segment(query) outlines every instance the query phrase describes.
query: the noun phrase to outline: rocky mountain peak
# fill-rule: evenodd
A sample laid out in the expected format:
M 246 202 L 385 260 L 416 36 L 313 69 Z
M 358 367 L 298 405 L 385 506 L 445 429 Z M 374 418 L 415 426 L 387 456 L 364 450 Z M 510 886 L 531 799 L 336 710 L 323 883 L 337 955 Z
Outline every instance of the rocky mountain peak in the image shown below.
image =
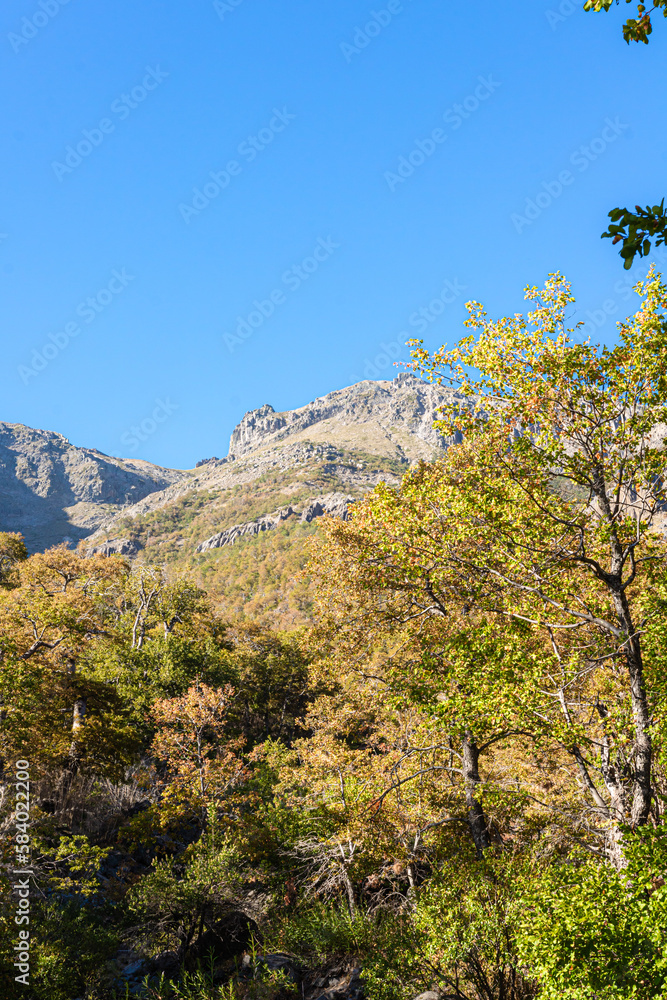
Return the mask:
M 0 423 L 0 531 L 21 531 L 31 552 L 65 541 L 74 544 L 85 537 L 96 550 L 134 556 L 141 547 L 127 527 L 127 521 L 139 524 L 144 517 L 192 503 L 201 506 L 201 539 L 242 535 L 273 527 L 277 509 L 287 509 L 286 497 L 294 498 L 292 513 L 308 509 L 314 517 L 337 512 L 330 505 L 343 502 L 336 491 L 358 497 L 383 479 L 393 481 L 409 463 L 438 456 L 449 442 L 432 427 L 444 402 L 463 399 L 453 392 L 405 373 L 388 382 L 367 380 L 327 394 L 293 410 L 278 412 L 268 403 L 245 414 L 231 436 L 229 458 L 203 460 L 191 471 L 164 469 L 144 461 L 110 457 L 94 449 L 75 447 L 61 434 L 29 428 L 19 424 Z M 246 518 L 227 515 L 224 498 L 233 497 L 238 516 L 243 513 L 242 493 L 253 512 Z M 274 483 L 275 501 L 267 485 L 257 486 L 266 475 Z M 265 511 L 256 509 L 258 489 L 266 499 Z M 173 539 L 174 546 L 185 544 L 184 539 Z
M 330 393 L 292 411 L 276 412 L 269 403 L 246 414 L 231 434 L 229 456 L 240 458 L 267 446 L 289 441 L 325 442 L 375 453 L 411 459 L 428 458 L 448 444 L 433 427 L 440 405 L 458 395 L 450 390 L 423 381 L 410 373 L 402 373 L 391 381 L 364 381 Z
M 274 408 L 270 404 L 266 403 L 257 409 L 247 412 L 232 433 L 230 440 L 229 457 L 239 457 L 254 449 L 256 442 L 265 439 L 286 425 L 286 419 L 284 414 L 276 414 Z

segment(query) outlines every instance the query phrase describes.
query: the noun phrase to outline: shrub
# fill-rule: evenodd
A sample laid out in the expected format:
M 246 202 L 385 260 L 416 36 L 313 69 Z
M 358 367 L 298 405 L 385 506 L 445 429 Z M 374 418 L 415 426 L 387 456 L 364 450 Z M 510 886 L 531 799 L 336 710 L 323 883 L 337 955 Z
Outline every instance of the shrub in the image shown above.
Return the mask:
M 526 908 L 519 931 L 519 950 L 524 961 L 530 965 L 542 988 L 541 996 L 548 1000 L 642 1000 L 667 996 L 667 837 L 664 829 L 645 828 L 635 833 L 625 832 L 626 869 L 619 873 L 609 865 L 593 861 L 565 864 L 545 870 L 526 897 Z

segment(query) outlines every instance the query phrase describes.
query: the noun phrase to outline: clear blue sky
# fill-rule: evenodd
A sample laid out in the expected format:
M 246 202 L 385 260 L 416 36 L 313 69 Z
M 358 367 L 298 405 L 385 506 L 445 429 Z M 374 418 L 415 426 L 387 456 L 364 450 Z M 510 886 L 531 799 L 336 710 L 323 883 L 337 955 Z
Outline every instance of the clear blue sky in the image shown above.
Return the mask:
M 610 242 L 598 239 L 611 206 L 659 201 L 667 191 L 664 105 L 667 27 L 660 17 L 650 46 L 626 46 L 619 31 L 626 4 L 605 15 L 583 14 L 581 0 L 485 0 L 456 4 L 441 0 L 308 0 L 196 0 L 106 0 L 7 0 L 0 16 L 0 68 L 3 84 L 0 249 L 2 368 L 0 419 L 60 431 L 76 444 L 181 468 L 227 449 L 229 433 L 244 412 L 269 401 L 276 409 L 292 408 L 365 376 L 393 377 L 385 359 L 422 328 L 431 348 L 459 337 L 466 298 L 481 300 L 494 315 L 520 310 L 523 288 L 559 268 L 573 280 L 579 301 L 578 318 L 598 317 L 597 337 L 609 340 L 629 304 L 622 265 Z M 142 442 L 130 429 L 143 423 Z

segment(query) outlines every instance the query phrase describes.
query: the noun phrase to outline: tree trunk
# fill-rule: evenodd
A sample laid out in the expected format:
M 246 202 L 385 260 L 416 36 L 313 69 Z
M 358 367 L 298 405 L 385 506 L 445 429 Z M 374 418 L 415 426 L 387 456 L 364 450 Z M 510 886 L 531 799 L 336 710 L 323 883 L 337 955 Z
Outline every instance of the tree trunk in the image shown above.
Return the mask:
M 640 640 L 633 623 L 627 598 L 624 591 L 613 592 L 614 607 L 617 617 L 627 637 L 624 648 L 627 669 L 630 680 L 630 692 L 635 734 L 633 786 L 633 798 L 631 810 L 631 822 L 634 827 L 647 823 L 650 811 L 652 794 L 651 782 L 652 760 L 652 741 L 650 731 L 650 716 L 644 681 L 642 656 Z
M 626 864 L 622 848 L 622 835 L 619 826 L 626 821 L 627 804 L 625 790 L 617 769 L 611 761 L 609 747 L 605 738 L 601 756 L 601 769 L 605 783 L 610 796 L 610 826 L 607 838 L 607 852 L 612 863 L 617 870 L 622 869 Z
M 348 906 L 351 919 L 354 919 L 356 915 L 356 904 L 353 886 L 346 868 L 344 862 L 341 866 L 341 873 L 347 896 L 348 902 Z
M 602 514 L 610 529 L 610 572 L 603 577 L 612 601 L 615 614 L 625 638 L 621 648 L 624 654 L 630 682 L 630 692 L 635 734 L 633 786 L 633 798 L 631 810 L 631 822 L 634 827 L 645 824 L 649 817 L 652 795 L 651 781 L 652 773 L 652 741 L 650 733 L 650 716 L 644 681 L 641 642 L 634 624 L 625 588 L 632 576 L 623 585 L 623 573 L 628 555 L 617 535 L 615 516 L 607 494 L 603 470 L 599 469 L 593 488 Z
M 2 731 L 7 718 L 7 711 L 5 707 L 4 697 L 0 693 L 0 731 Z M 0 783 L 4 783 L 5 771 L 6 763 L 4 759 L 0 757 Z M 2 662 L 2 653 L 0 650 L 0 665 Z
M 82 758 L 82 747 L 80 741 L 81 732 L 85 726 L 86 704 L 86 700 L 80 697 L 75 703 L 74 707 L 72 733 L 73 738 L 70 746 L 69 759 L 69 768 L 74 775 L 78 772 Z
M 481 858 L 485 849 L 490 846 L 490 839 L 486 820 L 482 804 L 475 796 L 476 789 L 481 783 L 478 766 L 479 752 L 477 745 L 469 731 L 463 739 L 463 776 L 468 812 L 468 822 L 475 845 L 477 856 Z
M 71 734 L 72 738 L 67 759 L 64 765 L 60 781 L 60 795 L 63 806 L 72 783 L 73 778 L 77 774 L 81 762 L 82 752 L 80 737 L 86 723 L 86 717 L 87 705 L 85 697 L 78 695 L 73 704 Z M 68 657 L 67 664 L 67 672 L 72 676 L 76 674 L 76 660 L 72 657 Z

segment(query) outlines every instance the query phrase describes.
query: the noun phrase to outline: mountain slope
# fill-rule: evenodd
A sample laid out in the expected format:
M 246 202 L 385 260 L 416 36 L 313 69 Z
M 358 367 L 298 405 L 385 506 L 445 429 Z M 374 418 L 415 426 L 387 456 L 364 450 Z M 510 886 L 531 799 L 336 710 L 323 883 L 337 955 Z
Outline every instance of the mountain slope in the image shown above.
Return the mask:
M 164 469 L 144 461 L 112 458 L 94 449 L 74 447 L 64 436 L 53 432 L 32 429 L 23 425 L 0 422 L 0 531 L 21 531 L 30 551 L 41 550 L 64 540 L 77 541 L 87 536 L 119 510 L 150 494 L 163 489 L 189 474 L 174 470 Z
M 456 394 L 424 382 L 410 374 L 401 374 L 395 380 L 385 382 L 365 381 L 331 393 L 293 411 L 277 413 L 268 404 L 245 415 L 231 435 L 229 454 L 239 458 L 264 447 L 286 441 L 297 442 L 327 443 L 389 457 L 414 459 L 429 458 L 443 446 L 443 440 L 433 428 L 437 408 L 445 398 L 456 398 Z
M 298 572 L 305 563 L 307 543 L 323 513 L 344 514 L 349 504 L 382 481 L 397 484 L 412 462 L 437 456 L 448 444 L 432 427 L 439 406 L 454 394 L 405 374 L 390 382 L 365 382 L 328 394 L 297 410 L 277 413 L 267 404 L 246 414 L 232 433 L 228 457 L 204 462 L 187 477 L 119 512 L 88 539 L 88 551 L 124 553 L 141 560 L 192 572 L 230 614 L 293 624 L 307 617 L 311 597 Z
M 228 457 L 210 459 L 162 491 L 148 495 L 107 520 L 89 541 L 94 548 L 103 545 L 108 549 L 116 534 L 122 536 L 133 521 L 136 530 L 147 517 L 153 527 L 151 537 L 155 543 L 157 512 L 165 508 L 164 519 L 169 520 L 177 509 L 188 508 L 188 523 L 196 520 L 201 535 L 194 548 L 208 537 L 240 523 L 240 517 L 249 522 L 295 500 L 312 502 L 320 493 L 355 490 L 358 496 L 384 478 L 397 479 L 413 461 L 432 458 L 448 444 L 433 428 L 439 405 L 456 395 L 404 373 L 391 382 L 366 381 L 329 394 L 295 410 L 278 413 L 268 404 L 246 414 L 231 434 Z M 122 547 L 126 539 L 120 537 L 115 541 Z
M 84 539 L 86 552 L 119 553 L 142 562 L 160 564 L 194 574 L 233 616 L 269 617 L 291 623 L 307 618 L 310 595 L 298 572 L 305 562 L 306 544 L 324 513 L 345 517 L 348 506 L 381 481 L 396 484 L 414 461 L 436 457 L 448 444 L 432 427 L 440 405 L 455 394 L 404 373 L 392 381 L 366 381 L 328 394 L 296 410 L 278 413 L 268 404 L 246 414 L 231 435 L 228 457 L 210 459 L 191 471 L 161 469 L 146 462 L 110 458 L 92 449 L 75 448 L 60 435 L 13 425 L 0 425 L 0 530 L 22 530 L 32 551 L 60 542 L 67 536 L 73 543 Z

